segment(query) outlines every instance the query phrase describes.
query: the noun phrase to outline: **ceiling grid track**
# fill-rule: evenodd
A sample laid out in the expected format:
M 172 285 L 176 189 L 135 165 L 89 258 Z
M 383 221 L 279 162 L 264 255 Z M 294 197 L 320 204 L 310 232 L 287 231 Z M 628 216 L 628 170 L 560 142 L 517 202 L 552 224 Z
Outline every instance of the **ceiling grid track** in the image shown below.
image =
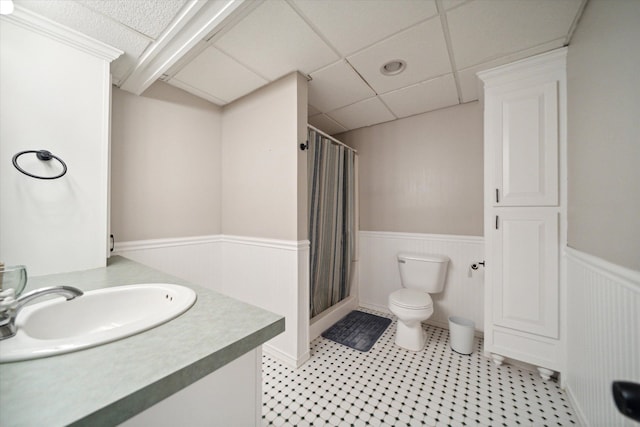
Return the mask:
M 166 81 L 173 79 L 180 71 L 209 47 L 213 47 L 219 51 L 224 55 L 231 58 L 242 66 L 254 73 L 266 81 L 271 82 L 272 80 L 263 75 L 259 71 L 253 69 L 243 62 L 237 59 L 219 47 L 214 44 L 219 38 L 254 11 L 264 0 L 260 0 L 243 4 L 237 13 L 233 15 L 221 25 L 216 27 L 213 31 L 208 34 L 190 51 L 186 54 L 171 67 L 166 71 L 167 77 Z
M 343 58 L 346 63 L 363 82 L 376 94 L 372 98 L 377 98 L 387 109 L 396 119 L 399 118 L 389 107 L 379 95 L 377 92 L 358 71 L 352 65 L 347 58 Z M 328 112 L 320 112 L 322 114 L 338 124 L 343 127 L 348 128 L 345 126 L 336 119 L 330 116 L 329 116 Z M 358 103 L 364 100 L 360 100 L 346 105 L 338 108 L 344 108 Z
M 295 70 L 303 73 L 309 82 L 308 111 L 329 129 L 350 130 L 450 107 L 478 99 L 477 72 L 543 53 L 569 44 L 589 0 L 535 1 L 432 0 L 410 1 L 317 0 L 139 0 L 120 4 L 79 0 L 19 1 L 15 8 L 39 15 L 124 51 L 112 64 L 113 83 L 121 89 L 139 95 L 157 79 L 222 107 Z M 403 71 L 389 76 L 380 70 L 392 60 L 400 60 L 409 65 Z
M 457 93 L 459 105 L 463 103 L 462 89 L 461 88 L 460 81 L 454 55 L 453 50 L 449 28 L 445 10 L 442 4 L 442 0 L 435 0 L 443 31 L 446 45 L 449 57 Z
M 314 72 L 320 70 L 320 69 L 328 67 L 340 61 L 344 57 L 337 49 L 323 34 L 304 14 L 299 8 L 295 6 L 291 0 L 284 0 L 287 5 L 292 8 L 292 9 L 305 23 L 340 59 L 332 63 L 324 66 L 317 70 L 312 71 Z

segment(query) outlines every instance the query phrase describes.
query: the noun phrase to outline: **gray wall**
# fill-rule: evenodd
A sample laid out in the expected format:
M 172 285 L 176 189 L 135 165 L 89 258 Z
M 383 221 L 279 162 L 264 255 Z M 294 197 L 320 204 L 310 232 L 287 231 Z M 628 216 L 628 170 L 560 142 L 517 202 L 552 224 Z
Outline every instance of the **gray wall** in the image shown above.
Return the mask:
M 299 188 L 299 166 L 306 166 L 300 159 L 299 141 L 300 137 L 299 114 L 306 114 L 306 108 L 298 109 L 299 102 L 306 104 L 306 80 L 298 73 L 292 73 L 224 107 L 223 114 L 222 141 L 223 176 L 222 183 L 222 230 L 223 234 L 290 240 L 306 239 L 306 225 L 299 225 L 299 203 L 306 209 L 306 168 L 300 172 L 305 178 L 304 188 Z
M 568 149 L 569 171 L 568 246 L 631 269 L 640 270 L 640 53 L 640 0 L 593 0 L 588 3 L 568 50 Z
M 479 102 L 474 102 L 339 134 L 337 138 L 358 150 L 359 158 L 360 229 L 370 231 L 407 232 L 464 235 L 483 235 L 483 139 L 482 110 Z
M 206 235 L 220 233 L 221 225 L 220 199 L 221 195 L 221 108 L 162 82 L 157 82 L 139 97 L 114 87 L 112 104 L 111 181 L 111 218 L 112 232 L 118 241 L 129 241 L 149 239 Z
M 125 241 L 218 234 L 297 240 L 307 240 L 306 153 L 298 150 L 298 144 L 306 138 L 307 82 L 298 72 L 291 74 L 222 108 L 162 82 L 157 82 L 139 97 L 119 89 L 113 88 L 111 175 L 111 217 L 112 231 L 118 241 Z

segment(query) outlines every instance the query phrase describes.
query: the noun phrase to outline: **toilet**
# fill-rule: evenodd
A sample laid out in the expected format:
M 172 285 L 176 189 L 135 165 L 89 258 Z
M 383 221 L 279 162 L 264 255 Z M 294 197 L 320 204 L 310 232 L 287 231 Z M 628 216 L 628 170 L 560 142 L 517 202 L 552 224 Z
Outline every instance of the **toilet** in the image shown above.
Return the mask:
M 436 255 L 398 254 L 397 259 L 400 271 L 401 283 L 403 288 L 395 291 L 389 295 L 389 309 L 398 319 L 396 337 L 396 345 L 409 350 L 416 351 L 422 350 L 425 344 L 426 336 L 421 324 L 433 314 L 434 309 L 430 294 L 441 292 L 444 287 L 449 259 L 447 256 Z

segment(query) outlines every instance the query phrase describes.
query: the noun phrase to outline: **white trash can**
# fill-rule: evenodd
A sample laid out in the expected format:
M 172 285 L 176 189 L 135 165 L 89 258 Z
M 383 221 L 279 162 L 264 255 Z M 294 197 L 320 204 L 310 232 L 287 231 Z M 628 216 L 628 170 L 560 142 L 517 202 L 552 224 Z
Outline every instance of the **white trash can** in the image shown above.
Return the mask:
M 473 352 L 474 335 L 475 327 L 475 323 L 468 319 L 456 316 L 450 316 L 449 321 L 450 345 L 452 349 L 458 353 L 468 355 Z

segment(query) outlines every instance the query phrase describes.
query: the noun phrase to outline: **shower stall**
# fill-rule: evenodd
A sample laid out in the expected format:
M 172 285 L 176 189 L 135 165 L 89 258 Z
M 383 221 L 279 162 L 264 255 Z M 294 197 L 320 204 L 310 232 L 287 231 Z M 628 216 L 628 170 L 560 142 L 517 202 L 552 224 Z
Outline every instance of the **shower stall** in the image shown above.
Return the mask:
M 358 208 L 357 195 L 357 152 L 334 138 L 309 125 L 308 127 L 308 201 L 310 256 L 309 270 L 310 292 L 310 339 L 317 337 L 320 333 L 356 307 L 357 303 L 356 293 L 358 288 L 352 284 L 357 282 L 357 213 Z

